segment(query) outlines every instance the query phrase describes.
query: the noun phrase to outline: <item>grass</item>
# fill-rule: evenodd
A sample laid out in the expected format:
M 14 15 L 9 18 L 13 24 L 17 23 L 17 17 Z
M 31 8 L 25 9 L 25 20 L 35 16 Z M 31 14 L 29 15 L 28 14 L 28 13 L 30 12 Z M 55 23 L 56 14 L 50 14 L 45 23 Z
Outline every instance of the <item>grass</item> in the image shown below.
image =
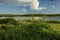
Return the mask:
M 57 23 L 55 23 L 55 20 L 54 23 L 48 23 L 49 22 L 41 21 L 41 20 L 37 20 L 37 21 L 36 20 L 27 20 L 27 21 L 25 20 L 25 21 L 19 21 L 19 22 L 16 21 L 12 19 L 12 20 L 10 19 L 8 20 L 8 22 L 7 21 L 5 21 L 6 19 L 2 20 L 2 22 L 4 22 L 5 23 L 6 22 L 5 26 L 6 25 L 6 29 L 3 30 L 3 28 L 1 28 L 2 24 L 0 23 L 0 40 L 59 40 L 60 39 L 60 33 L 56 32 L 59 31 L 60 28 L 60 24 Z M 16 23 L 17 22 L 17 23 Z M 17 24 L 18 23 L 18 24 Z M 58 28 L 59 28 L 59 29 Z
M 51 33 L 47 31 L 49 31 L 49 25 L 48 25 L 45 23 L 38 21 L 40 22 L 36 21 L 32 21 L 28 22 L 24 21 L 23 23 L 16 26 L 12 26 L 12 24 L 6 24 L 7 28 L 8 29 L 4 30 L 0 29 L 0 40 L 43 40 L 45 39 L 46 40 L 47 38 L 46 34 L 47 35 Z M 49 36 L 48 40 L 50 38 Z M 3 39 L 3 38 L 4 38 L 5 39 Z
M 60 32 L 60 24 L 58 23 L 50 23 L 51 27 L 52 29 L 53 27 L 53 30 Z

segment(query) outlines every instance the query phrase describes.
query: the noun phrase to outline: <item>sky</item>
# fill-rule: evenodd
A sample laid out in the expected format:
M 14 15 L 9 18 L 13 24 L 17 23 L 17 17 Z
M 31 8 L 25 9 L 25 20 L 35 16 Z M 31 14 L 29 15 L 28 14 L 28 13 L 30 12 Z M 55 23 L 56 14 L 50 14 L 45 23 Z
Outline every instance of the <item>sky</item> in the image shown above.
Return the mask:
M 60 14 L 60 0 L 52 0 L 54 1 L 46 0 L 0 0 L 0 14 Z

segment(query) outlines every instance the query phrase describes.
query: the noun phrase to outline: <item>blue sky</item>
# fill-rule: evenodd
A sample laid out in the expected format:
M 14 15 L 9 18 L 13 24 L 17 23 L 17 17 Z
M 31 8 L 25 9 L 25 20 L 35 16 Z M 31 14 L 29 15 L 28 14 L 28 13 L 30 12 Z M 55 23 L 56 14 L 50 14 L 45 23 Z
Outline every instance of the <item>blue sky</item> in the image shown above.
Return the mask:
M 44 13 L 44 14 L 51 14 L 52 13 L 55 14 L 55 13 L 60 13 L 60 0 L 53 0 L 53 1 L 50 1 L 50 0 L 35 0 L 31 2 L 30 0 L 0 0 L 0 14 L 32 14 L 32 13 L 35 13 L 35 14 L 41 14 L 41 13 Z M 35 4 L 33 4 L 35 2 Z M 37 4 L 35 5 L 35 4 Z M 31 4 L 32 3 L 32 4 Z M 13 5 L 12 5 L 13 4 Z M 34 6 L 33 6 L 34 5 Z

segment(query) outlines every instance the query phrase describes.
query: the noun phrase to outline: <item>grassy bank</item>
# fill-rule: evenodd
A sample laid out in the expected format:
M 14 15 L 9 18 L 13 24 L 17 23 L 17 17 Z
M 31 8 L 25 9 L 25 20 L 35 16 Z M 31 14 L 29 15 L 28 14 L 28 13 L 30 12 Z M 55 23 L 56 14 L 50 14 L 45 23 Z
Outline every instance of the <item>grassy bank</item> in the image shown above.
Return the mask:
M 2 19 L 2 23 L 0 23 L 0 40 L 59 40 L 60 38 L 60 33 L 55 30 L 52 29 L 55 29 L 57 25 L 60 25 L 58 24 L 50 23 L 45 21 L 37 20 L 29 20 L 25 21 L 27 20 L 23 21 L 17 21 L 14 19 Z M 5 25 L 4 24 L 5 28 L 4 30 L 2 26 L 3 26 L 4 23 Z M 5 21 L 6 20 L 8 21 Z

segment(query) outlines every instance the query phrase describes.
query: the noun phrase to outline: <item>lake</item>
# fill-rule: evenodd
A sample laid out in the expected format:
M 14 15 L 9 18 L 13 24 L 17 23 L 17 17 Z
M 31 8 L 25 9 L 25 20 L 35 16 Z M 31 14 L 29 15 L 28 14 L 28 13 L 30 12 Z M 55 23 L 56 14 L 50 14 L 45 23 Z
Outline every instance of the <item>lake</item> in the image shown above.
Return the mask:
M 1 18 L 13 18 L 17 20 L 29 20 L 33 18 L 33 19 L 38 20 L 53 20 L 60 21 L 60 17 L 0 17 Z

